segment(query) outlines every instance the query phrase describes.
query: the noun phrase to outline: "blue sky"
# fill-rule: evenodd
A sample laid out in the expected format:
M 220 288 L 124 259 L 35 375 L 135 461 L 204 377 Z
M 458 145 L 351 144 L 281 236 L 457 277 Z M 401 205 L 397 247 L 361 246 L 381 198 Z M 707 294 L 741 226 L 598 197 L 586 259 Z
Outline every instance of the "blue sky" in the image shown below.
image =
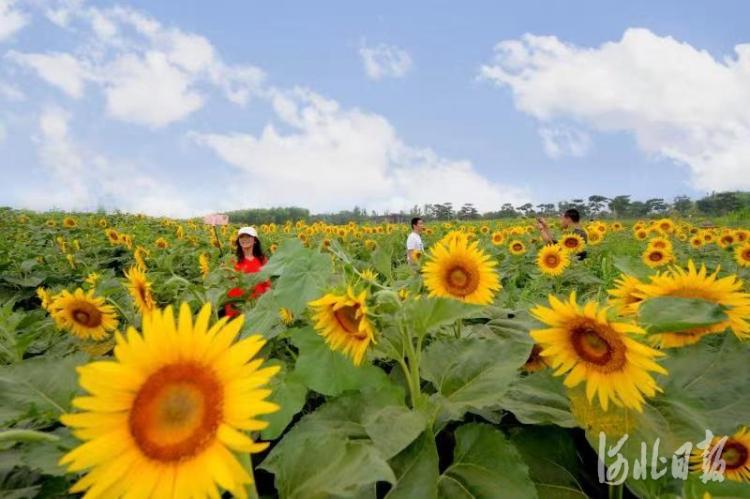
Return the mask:
M 511 203 L 556 201 L 595 194 L 632 194 L 634 198 L 700 196 L 709 191 L 750 187 L 750 57 L 747 2 L 474 2 L 470 6 L 447 2 L 158 2 L 0 1 L 0 170 L 0 204 L 38 209 L 94 209 L 100 207 L 179 216 L 254 206 L 299 205 L 318 211 L 364 206 L 376 209 L 399 209 L 432 201 L 473 202 L 486 211 Z

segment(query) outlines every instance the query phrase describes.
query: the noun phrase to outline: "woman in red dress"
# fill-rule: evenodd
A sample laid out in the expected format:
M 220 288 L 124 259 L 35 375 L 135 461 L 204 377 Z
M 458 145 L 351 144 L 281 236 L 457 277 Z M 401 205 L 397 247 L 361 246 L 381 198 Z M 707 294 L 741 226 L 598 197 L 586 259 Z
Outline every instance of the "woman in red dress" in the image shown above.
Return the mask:
M 267 260 L 263 252 L 261 242 L 254 227 L 243 227 L 238 231 L 238 235 L 236 243 L 236 251 L 237 261 L 235 265 L 235 270 L 247 273 L 254 273 L 260 271 Z M 257 298 L 269 289 L 270 285 L 270 281 L 265 281 L 256 284 L 252 291 L 251 298 Z M 234 286 L 227 294 L 231 298 L 239 298 L 246 294 L 246 290 Z M 234 307 L 232 303 L 225 304 L 225 315 L 233 317 L 241 313 Z

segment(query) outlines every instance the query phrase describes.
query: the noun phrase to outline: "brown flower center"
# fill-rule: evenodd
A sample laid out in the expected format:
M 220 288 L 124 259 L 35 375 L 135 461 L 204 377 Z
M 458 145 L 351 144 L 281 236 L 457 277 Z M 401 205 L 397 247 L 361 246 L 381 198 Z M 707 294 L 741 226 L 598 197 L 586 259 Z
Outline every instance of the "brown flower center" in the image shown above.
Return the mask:
M 747 448 L 742 443 L 729 439 L 725 444 L 720 457 L 725 461 L 727 470 L 733 470 L 744 466 L 748 464 L 748 458 L 750 454 Z
M 475 271 L 462 265 L 457 265 L 448 269 L 445 275 L 445 285 L 449 293 L 454 296 L 464 297 L 470 294 L 476 290 L 479 284 L 478 276 Z
M 595 365 L 599 371 L 612 372 L 621 369 L 625 363 L 625 345 L 615 332 L 608 328 L 591 322 L 584 322 L 572 328 L 571 342 L 574 349 L 579 357 L 587 363 Z
M 344 331 L 358 339 L 363 339 L 367 336 L 365 332 L 360 332 L 360 324 L 363 317 L 356 315 L 360 307 L 359 303 L 351 306 L 347 305 L 334 311 L 333 314 L 338 324 Z
M 648 257 L 650 261 L 655 262 L 659 262 L 663 260 L 664 256 L 660 251 L 654 251 L 650 253 Z
M 102 322 L 102 314 L 97 307 L 89 303 L 83 302 L 75 304 L 75 308 L 72 312 L 72 317 L 75 322 L 85 327 L 92 328 L 100 326 Z
M 139 449 L 149 458 L 164 462 L 174 462 L 196 455 L 212 443 L 222 419 L 223 389 L 214 372 L 204 366 L 193 363 L 181 363 L 165 366 L 148 377 L 136 395 L 129 418 L 129 430 Z
M 560 263 L 560 258 L 555 254 L 550 254 L 545 257 L 544 261 L 546 266 L 552 268 L 556 268 Z

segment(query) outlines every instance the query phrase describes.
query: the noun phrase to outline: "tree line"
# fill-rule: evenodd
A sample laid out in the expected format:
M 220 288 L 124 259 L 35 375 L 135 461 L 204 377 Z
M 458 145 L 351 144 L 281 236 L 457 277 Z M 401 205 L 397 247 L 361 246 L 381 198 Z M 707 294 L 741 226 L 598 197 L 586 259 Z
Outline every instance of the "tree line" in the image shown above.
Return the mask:
M 687 218 L 704 216 L 713 217 L 743 211 L 750 213 L 750 192 L 733 191 L 713 193 L 696 200 L 682 194 L 669 201 L 662 198 L 654 198 L 643 201 L 631 199 L 631 195 L 621 195 L 610 197 L 598 195 L 561 201 L 557 203 L 524 204 L 517 206 L 507 202 L 494 211 L 481 212 L 470 202 L 458 207 L 449 202 L 413 206 L 408 212 L 404 210 L 397 212 L 368 210 L 356 206 L 352 209 L 331 213 L 311 214 L 308 209 L 296 207 L 283 207 L 246 209 L 228 212 L 230 223 L 258 224 L 269 223 L 282 224 L 289 220 L 322 221 L 334 224 L 342 224 L 350 221 L 361 222 L 404 222 L 417 215 L 428 220 L 464 220 L 503 219 L 542 216 L 554 216 L 569 208 L 575 208 L 586 218 L 643 218 L 676 215 Z

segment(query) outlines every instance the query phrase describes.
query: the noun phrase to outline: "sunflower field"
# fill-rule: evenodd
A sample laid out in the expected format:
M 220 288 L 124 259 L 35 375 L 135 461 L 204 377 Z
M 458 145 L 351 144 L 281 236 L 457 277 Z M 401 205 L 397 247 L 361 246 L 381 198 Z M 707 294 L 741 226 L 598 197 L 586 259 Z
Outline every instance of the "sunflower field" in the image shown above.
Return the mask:
M 269 259 L 258 274 L 234 271 L 237 226 L 208 227 L 200 222 L 120 214 L 31 213 L 2 208 L 0 250 L 0 498 L 98 497 L 465 498 L 669 498 L 750 497 L 750 230 L 748 221 L 734 218 L 712 223 L 674 219 L 592 221 L 583 225 L 587 238 L 552 227 L 558 242 L 544 245 L 532 220 L 426 223 L 424 253 L 408 265 L 404 246 L 410 227 L 392 224 L 328 224 L 297 222 L 256 227 Z M 267 280 L 271 287 L 260 296 L 226 294 L 233 287 L 248 289 Z M 232 318 L 223 315 L 228 303 L 242 313 Z

